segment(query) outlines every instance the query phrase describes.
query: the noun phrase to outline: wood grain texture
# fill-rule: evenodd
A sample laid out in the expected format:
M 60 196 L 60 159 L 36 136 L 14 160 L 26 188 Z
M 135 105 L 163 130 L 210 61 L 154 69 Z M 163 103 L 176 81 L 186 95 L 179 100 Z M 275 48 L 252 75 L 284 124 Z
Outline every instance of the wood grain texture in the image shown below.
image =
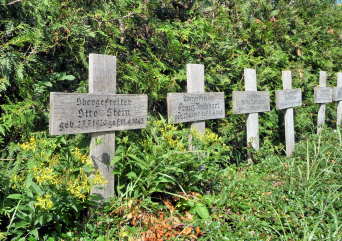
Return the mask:
M 217 92 L 213 93 L 195 93 L 191 94 L 185 93 L 167 93 L 168 119 L 172 119 L 174 123 L 178 123 L 191 122 L 203 120 L 218 119 L 225 117 L 225 113 L 224 92 Z
M 314 103 L 324 104 L 325 103 L 329 103 L 333 101 L 332 97 L 333 95 L 333 88 L 331 87 L 323 87 L 319 86 L 314 88 Z
M 246 128 L 247 136 L 247 145 L 251 145 L 255 150 L 259 150 L 259 139 L 258 130 L 259 132 L 258 123 L 258 113 L 250 113 L 252 114 L 247 114 Z M 245 89 L 247 91 L 257 91 L 256 73 L 256 69 L 244 69 Z M 249 159 L 251 159 L 250 152 L 249 155 Z
M 339 99 L 339 100 L 337 104 L 337 124 L 340 128 L 341 127 L 342 113 L 342 99 L 337 98 Z M 342 89 L 342 73 L 338 73 L 337 76 L 337 87 Z M 339 93 L 340 93 L 340 91 L 336 91 Z M 338 94 L 337 96 L 339 96 Z
M 115 133 L 100 132 L 91 134 L 90 152 L 89 154 L 95 166 L 108 182 L 103 189 L 92 188 L 92 193 L 100 196 L 104 199 L 107 199 L 114 194 L 115 187 L 114 180 L 114 176 L 112 173 L 114 166 L 110 166 L 110 160 L 114 159 L 115 151 Z M 96 54 L 90 54 L 89 59 L 89 93 L 104 93 L 115 94 L 116 90 L 116 57 L 112 56 Z M 99 139 L 103 142 L 97 145 L 96 144 Z
M 187 92 L 190 93 L 204 93 L 204 65 L 198 64 L 187 64 Z M 197 129 L 199 133 L 203 134 L 204 133 L 205 125 L 205 121 L 197 121 L 189 124 L 189 128 L 192 129 Z M 189 145 L 189 150 L 191 150 L 195 149 L 190 143 Z M 189 144 L 190 142 L 191 144 L 192 137 L 190 134 L 189 139 Z
M 114 56 L 98 54 L 90 54 L 89 57 L 89 93 L 102 93 L 115 94 L 116 90 L 116 57 Z
M 50 135 L 57 135 L 83 133 L 105 132 L 119 130 L 139 129 L 147 127 L 147 95 L 120 95 L 98 94 L 63 93 L 62 93 L 50 93 Z
M 187 64 L 187 89 L 188 93 L 203 93 L 205 92 L 204 83 L 204 65 L 200 64 Z
M 317 134 L 321 134 L 320 133 L 325 122 L 325 104 L 319 104 L 318 116 L 317 121 Z M 319 87 L 323 88 L 326 87 L 326 72 L 324 71 L 320 71 L 319 82 Z M 316 86 L 315 90 L 314 99 L 315 103 L 319 103 L 315 101 L 321 100 L 324 97 L 327 97 L 324 95 L 328 92 L 325 91 L 323 96 L 321 95 L 318 88 Z M 320 96 L 320 98 L 317 97 Z M 318 89 L 318 92 L 315 91 L 317 91 Z
M 301 106 L 302 104 L 302 96 L 301 89 L 299 88 L 297 89 L 291 89 L 277 90 L 275 91 L 276 103 L 276 108 L 277 110 L 284 109 L 292 108 L 297 106 Z
M 270 95 L 268 91 L 233 91 L 233 113 L 236 114 L 244 114 L 261 112 L 265 112 L 270 111 Z
M 342 101 L 342 86 L 336 86 L 338 87 L 333 87 L 333 93 L 332 100 L 335 101 Z
M 295 144 L 294 127 L 294 123 L 293 108 L 287 108 L 285 111 L 284 117 L 285 127 L 285 136 L 286 156 L 289 158 L 294 150 Z M 283 91 L 290 90 L 292 87 L 292 82 L 291 71 L 283 71 L 282 74 Z M 301 89 L 297 89 L 297 93 L 299 90 L 300 100 L 300 105 L 301 103 Z M 290 101 L 285 98 L 283 99 L 287 100 L 285 104 L 289 102 L 287 101 Z M 295 96 L 299 95 L 295 92 Z M 279 98 L 278 101 L 280 101 Z

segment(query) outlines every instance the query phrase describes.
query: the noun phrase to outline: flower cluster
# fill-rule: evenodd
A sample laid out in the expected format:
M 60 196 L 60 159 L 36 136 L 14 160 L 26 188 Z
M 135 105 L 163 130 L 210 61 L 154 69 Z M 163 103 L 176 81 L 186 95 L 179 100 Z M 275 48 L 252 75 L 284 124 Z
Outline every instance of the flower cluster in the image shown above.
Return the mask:
M 192 128 L 191 130 L 191 134 L 193 138 L 193 141 L 198 142 L 203 146 L 207 147 L 213 145 L 220 143 L 222 143 L 222 137 L 219 137 L 217 133 L 212 132 L 212 130 L 207 128 L 205 129 L 203 134 L 199 132 L 197 128 Z
M 44 198 L 42 198 L 39 194 L 37 197 L 37 204 L 36 202 L 35 207 L 39 207 L 43 209 L 48 209 L 48 210 L 52 208 L 53 206 L 53 202 L 51 200 L 51 196 L 49 195 L 44 195 Z
M 32 136 L 29 141 L 19 145 L 19 146 L 28 158 L 28 163 L 29 169 L 22 173 L 22 176 L 14 175 L 10 181 L 14 183 L 13 187 L 17 188 L 20 183 L 24 182 L 28 176 L 33 174 L 34 178 L 33 181 L 39 186 L 43 193 L 37 195 L 35 207 L 48 210 L 54 206 L 54 202 L 58 200 L 58 196 L 71 195 L 69 198 L 74 197 L 84 202 L 88 193 L 90 192 L 93 186 L 98 185 L 102 186 L 106 184 L 104 178 L 99 171 L 95 171 L 92 167 L 92 162 L 90 157 L 82 152 L 79 148 L 75 147 L 68 151 L 61 152 L 61 154 L 55 154 L 57 145 L 53 141 L 50 142 L 45 139 L 36 139 Z M 72 153 L 70 155 L 66 153 Z
M 26 151 L 35 150 L 36 143 L 36 139 L 33 137 L 31 137 L 29 141 L 25 143 L 19 144 L 19 145 L 22 149 Z
M 93 163 L 91 159 L 88 155 L 84 154 L 81 153 L 79 148 L 77 147 L 75 147 L 73 151 L 72 152 L 72 153 L 77 160 L 81 161 L 82 164 L 90 165 L 94 164 Z
M 20 187 L 24 188 L 26 184 L 24 183 L 25 179 L 25 175 L 21 174 L 20 175 L 16 174 L 13 174 L 11 178 L 10 177 L 10 182 L 12 185 L 12 189 L 16 189 Z
M 186 150 L 185 149 L 184 144 L 179 142 L 181 141 L 180 137 L 180 132 L 176 126 L 172 124 L 167 124 L 160 120 L 157 120 L 153 122 L 153 126 L 160 130 L 161 136 L 164 140 L 165 139 L 167 146 L 173 149 L 177 148 L 177 150 L 182 151 Z

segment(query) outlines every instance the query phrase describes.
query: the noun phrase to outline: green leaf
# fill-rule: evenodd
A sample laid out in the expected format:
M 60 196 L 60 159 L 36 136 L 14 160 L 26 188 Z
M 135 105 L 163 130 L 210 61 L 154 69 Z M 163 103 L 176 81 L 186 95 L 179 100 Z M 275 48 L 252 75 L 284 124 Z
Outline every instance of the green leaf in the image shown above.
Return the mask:
M 116 156 L 111 160 L 110 165 L 113 165 L 121 160 L 123 158 L 120 156 Z
M 30 224 L 30 222 L 25 220 L 23 220 L 15 224 L 15 229 L 19 229 L 24 227 L 28 227 Z
M 22 199 L 22 195 L 20 194 L 11 194 L 7 196 L 7 198 L 12 199 L 20 199 L 18 200 Z
M 92 194 L 88 195 L 88 198 L 95 200 L 102 200 L 104 199 L 100 196 L 96 194 Z
M 98 241 L 105 241 L 106 240 L 105 236 L 100 236 L 95 240 Z
M 43 225 L 44 220 L 44 216 L 42 215 L 41 214 L 38 218 L 38 223 L 39 221 L 40 225 Z
M 38 229 L 34 229 L 30 231 L 30 235 L 31 233 L 36 239 L 37 241 L 39 238 Z
M 130 179 L 137 179 L 137 176 L 135 172 L 130 172 L 127 174 L 125 175 Z
M 30 236 L 29 239 L 29 241 L 36 241 L 36 239 L 34 237 Z
M 66 75 L 62 77 L 61 80 L 74 80 L 75 78 L 75 76 L 71 75 Z
M 36 195 L 40 194 L 42 196 L 44 192 L 43 191 L 35 182 L 32 182 L 30 187 L 31 187 L 30 189 L 36 193 L 34 194 L 38 194 Z
M 25 182 L 26 186 L 26 188 L 28 188 L 32 185 L 33 181 L 32 181 L 34 177 L 34 173 L 30 173 L 27 177 Z
M 144 161 L 134 155 L 131 154 L 127 156 L 130 157 L 136 162 L 128 162 L 130 163 L 134 163 L 138 165 L 142 170 L 148 169 L 148 164 Z
M 209 212 L 205 204 L 201 203 L 202 202 L 197 202 L 195 205 L 195 210 L 198 215 L 203 219 L 209 219 Z
M 76 206 L 75 206 L 72 202 L 70 206 L 77 212 L 79 211 Z

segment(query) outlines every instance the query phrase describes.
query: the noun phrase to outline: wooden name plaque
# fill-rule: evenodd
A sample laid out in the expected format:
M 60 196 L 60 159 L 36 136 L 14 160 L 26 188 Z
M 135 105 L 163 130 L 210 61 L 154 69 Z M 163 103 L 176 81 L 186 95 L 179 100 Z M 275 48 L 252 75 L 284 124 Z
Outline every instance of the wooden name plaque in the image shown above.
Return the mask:
M 68 93 L 58 93 L 52 92 L 50 96 L 50 135 L 59 135 L 81 133 L 85 133 L 102 132 L 119 130 L 138 129 L 145 128 L 147 124 L 147 101 L 148 103 L 147 95 L 135 95 L 107 94 L 90 94 Z
M 333 101 L 342 101 L 342 87 L 333 87 Z
M 277 89 L 275 93 L 276 101 L 276 108 L 277 110 L 290 108 L 303 105 L 302 104 L 302 98 L 301 89 L 300 88 L 296 89 L 278 90 Z
M 327 103 L 332 102 L 332 88 L 330 87 L 315 87 L 314 90 L 314 103 Z
M 214 93 L 167 93 L 168 117 L 169 121 L 173 116 L 173 123 L 177 123 L 192 122 L 202 120 L 216 119 L 225 118 L 225 113 L 224 92 L 216 92 Z
M 236 114 L 244 114 L 261 112 L 265 112 L 270 111 L 270 96 L 268 91 L 233 91 L 233 113 Z

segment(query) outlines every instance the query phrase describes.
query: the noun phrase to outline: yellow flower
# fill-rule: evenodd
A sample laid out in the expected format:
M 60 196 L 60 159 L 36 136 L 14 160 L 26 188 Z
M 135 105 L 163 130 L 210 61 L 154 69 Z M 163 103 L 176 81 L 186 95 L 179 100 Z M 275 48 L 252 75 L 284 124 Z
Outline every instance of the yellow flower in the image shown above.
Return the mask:
M 85 201 L 86 197 L 84 194 L 81 194 L 80 196 L 80 200 L 81 198 L 83 202 Z
M 53 207 L 53 203 L 50 199 L 47 201 L 47 205 L 46 205 L 48 209 L 51 209 Z

